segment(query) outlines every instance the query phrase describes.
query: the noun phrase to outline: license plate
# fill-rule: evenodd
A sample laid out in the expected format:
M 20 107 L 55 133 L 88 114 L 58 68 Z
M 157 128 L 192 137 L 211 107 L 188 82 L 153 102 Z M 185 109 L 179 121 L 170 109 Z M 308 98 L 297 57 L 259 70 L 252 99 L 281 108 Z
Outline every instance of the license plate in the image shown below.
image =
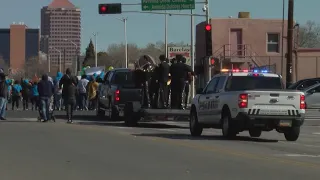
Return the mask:
M 280 120 L 279 125 L 281 127 L 291 127 L 292 125 L 292 121 L 290 120 Z
M 262 115 L 288 115 L 288 111 L 286 110 L 281 110 L 271 109 L 273 110 L 269 109 L 271 110 L 260 110 L 259 114 Z

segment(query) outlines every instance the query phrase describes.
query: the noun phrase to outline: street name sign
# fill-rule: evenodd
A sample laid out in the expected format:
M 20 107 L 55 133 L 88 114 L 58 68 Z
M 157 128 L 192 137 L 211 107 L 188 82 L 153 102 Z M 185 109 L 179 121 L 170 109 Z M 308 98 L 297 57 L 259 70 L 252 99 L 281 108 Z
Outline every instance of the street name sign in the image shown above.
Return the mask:
M 182 10 L 195 9 L 195 0 L 141 0 L 142 11 L 147 11 L 164 10 Z

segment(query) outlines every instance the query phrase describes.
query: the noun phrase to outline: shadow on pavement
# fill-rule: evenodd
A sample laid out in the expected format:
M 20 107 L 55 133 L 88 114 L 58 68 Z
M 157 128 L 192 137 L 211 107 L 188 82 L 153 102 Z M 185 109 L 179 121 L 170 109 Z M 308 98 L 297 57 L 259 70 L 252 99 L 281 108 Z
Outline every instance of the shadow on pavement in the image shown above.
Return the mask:
M 149 128 L 166 129 L 175 129 L 173 128 L 180 129 L 184 129 L 189 127 L 183 127 L 175 125 L 171 125 L 160 123 L 140 123 L 135 127 L 138 128 Z M 76 124 L 83 125 L 91 125 L 106 126 L 123 127 L 128 127 L 123 123 L 125 122 L 79 122 Z
M 236 136 L 235 138 L 229 139 L 228 139 L 224 137 L 215 135 L 207 136 L 207 135 L 199 137 L 194 137 L 190 135 L 186 134 L 180 134 L 162 133 L 144 133 L 140 134 L 131 134 L 135 136 L 146 137 L 155 137 L 171 139 L 180 140 L 215 140 L 220 141 L 224 140 L 233 141 L 237 141 L 256 142 L 271 143 L 275 143 L 279 141 L 277 140 L 266 139 L 258 138 L 254 138 L 243 136 Z
M 89 121 L 105 121 L 106 119 L 105 120 L 99 119 L 97 119 L 97 117 L 93 115 L 88 115 L 82 114 L 84 115 L 74 115 L 73 118 L 74 120 Z M 55 114 L 56 119 L 62 119 L 66 120 L 67 118 L 66 114 Z

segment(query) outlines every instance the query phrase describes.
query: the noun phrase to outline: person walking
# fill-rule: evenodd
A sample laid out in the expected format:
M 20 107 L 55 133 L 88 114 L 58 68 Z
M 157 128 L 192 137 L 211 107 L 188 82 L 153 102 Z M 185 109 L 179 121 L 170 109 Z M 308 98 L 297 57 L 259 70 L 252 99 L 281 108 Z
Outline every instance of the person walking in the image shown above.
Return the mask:
M 61 79 L 59 83 L 59 88 L 62 89 L 62 96 L 66 110 L 67 113 L 68 123 L 72 123 L 73 121 L 73 112 L 75 108 L 76 104 L 76 94 L 78 81 L 77 77 L 73 76 L 71 70 L 68 68 L 66 71 L 66 73 Z M 63 90 L 62 88 L 63 86 Z
M 91 76 L 91 80 L 88 84 L 87 87 L 88 85 L 88 94 L 89 102 L 90 106 L 89 104 L 91 110 L 95 110 L 96 109 L 97 101 L 97 91 L 99 87 L 99 85 L 96 81 L 94 76 Z
M 61 79 L 63 76 L 64 75 L 60 72 L 57 72 L 56 78 L 55 79 L 53 83 L 54 83 L 55 90 L 54 97 L 54 108 L 55 110 L 59 110 L 59 111 L 61 110 L 62 100 L 62 89 L 59 88 L 59 83 Z
M 82 75 L 81 79 L 78 84 L 78 88 L 80 99 L 79 105 L 80 110 L 88 110 L 87 103 L 88 96 L 87 93 L 87 86 L 89 82 L 89 80 L 87 80 L 87 76 L 86 75 Z
M 38 110 L 39 106 L 39 97 L 38 84 L 38 80 L 35 79 L 32 83 L 31 92 L 31 98 L 32 110 Z
M 21 92 L 23 100 L 23 110 L 28 110 L 29 106 L 30 93 L 31 87 L 32 86 L 28 79 L 24 79 L 22 83 L 22 90 Z
M 0 74 L 0 120 L 6 120 L 5 116 L 7 103 L 8 90 L 8 86 L 6 82 L 5 74 L 2 71 Z
M 17 109 L 18 111 L 19 109 L 19 103 L 21 98 L 21 94 L 22 88 L 19 81 L 17 80 L 16 80 L 13 85 L 12 88 L 12 110 L 14 110 L 15 105 Z
M 42 77 L 41 81 L 38 84 L 38 88 L 40 104 L 40 110 L 42 114 L 43 118 L 43 122 L 47 122 L 49 119 L 49 111 L 50 101 L 52 96 L 54 92 L 54 88 L 53 83 L 48 80 L 48 75 L 44 74 Z

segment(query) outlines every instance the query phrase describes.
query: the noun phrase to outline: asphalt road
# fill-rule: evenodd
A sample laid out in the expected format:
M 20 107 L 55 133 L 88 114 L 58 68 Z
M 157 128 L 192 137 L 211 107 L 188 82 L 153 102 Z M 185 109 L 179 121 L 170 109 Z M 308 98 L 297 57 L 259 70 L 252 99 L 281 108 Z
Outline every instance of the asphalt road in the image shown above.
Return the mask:
M 121 122 L 112 122 L 76 121 L 75 124 L 66 124 L 65 121 L 59 120 L 55 123 L 37 123 L 34 118 L 10 118 L 9 120 L 0 122 L 0 160 L 0 174 L 2 180 L 54 180 L 58 179 L 73 180 L 127 180 L 159 180 L 196 180 L 210 180 L 214 179 L 221 180 L 251 180 L 255 179 L 264 180 L 276 179 L 289 180 L 297 179 L 312 180 L 318 179 L 320 175 L 320 127 L 304 126 L 299 140 L 293 143 L 285 141 L 283 135 L 274 132 L 264 133 L 262 138 L 256 139 L 248 138 L 247 133 L 243 133 L 234 140 L 224 140 L 219 130 L 206 130 L 202 138 L 193 138 L 189 136 L 188 126 L 186 122 L 172 122 L 144 123 L 136 128 L 123 127 Z

